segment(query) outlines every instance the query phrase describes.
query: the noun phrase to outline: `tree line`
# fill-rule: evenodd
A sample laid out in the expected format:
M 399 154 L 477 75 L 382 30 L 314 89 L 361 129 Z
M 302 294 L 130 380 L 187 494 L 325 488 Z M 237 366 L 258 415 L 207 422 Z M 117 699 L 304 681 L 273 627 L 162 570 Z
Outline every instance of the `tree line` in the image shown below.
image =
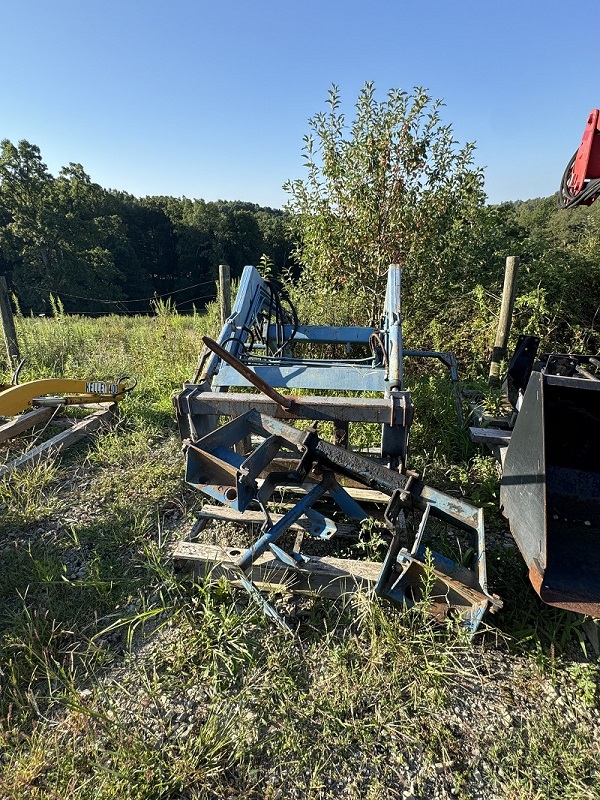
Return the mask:
M 145 311 L 152 296 L 172 297 L 179 308 L 200 306 L 213 296 L 219 263 L 228 263 L 235 278 L 246 263 L 267 264 L 272 275 L 294 275 L 287 285 L 303 322 L 330 324 L 378 324 L 389 263 L 403 263 L 403 323 L 408 346 L 455 351 L 465 366 L 484 358 L 493 341 L 506 255 L 519 255 L 521 262 L 513 331 L 540 335 L 544 351 L 597 353 L 600 348 L 600 203 L 568 210 L 558 209 L 555 197 L 488 205 L 486 200 L 483 171 L 473 165 L 474 145 L 457 146 L 451 127 L 441 120 L 442 103 L 421 89 L 391 91 L 379 101 L 370 82 L 360 92 L 352 116 L 343 113 L 338 87 L 331 88 L 327 109 L 309 120 L 310 132 L 304 139 L 305 177 L 286 184 L 290 199 L 284 212 L 248 203 L 135 196 L 99 187 L 77 163 L 62 169 L 57 178 L 49 174 L 38 147 L 27 142 L 2 141 L 0 159 L 0 266 L 25 313 L 47 311 L 50 294 L 60 297 L 66 311 Z
M 267 261 L 275 273 L 291 265 L 293 248 L 282 211 L 244 202 L 209 201 L 161 196 L 139 198 L 124 192 L 106 189 L 93 182 L 81 165 L 72 163 L 62 168 L 56 177 L 50 173 L 37 146 L 22 140 L 16 145 L 4 139 L 0 153 L 0 274 L 4 274 L 24 314 L 48 312 L 51 296 L 58 297 L 67 312 L 104 312 L 114 310 L 138 313 L 150 310 L 151 297 L 172 298 L 178 308 L 201 307 L 214 296 L 219 263 L 228 263 L 235 278 L 246 264 Z

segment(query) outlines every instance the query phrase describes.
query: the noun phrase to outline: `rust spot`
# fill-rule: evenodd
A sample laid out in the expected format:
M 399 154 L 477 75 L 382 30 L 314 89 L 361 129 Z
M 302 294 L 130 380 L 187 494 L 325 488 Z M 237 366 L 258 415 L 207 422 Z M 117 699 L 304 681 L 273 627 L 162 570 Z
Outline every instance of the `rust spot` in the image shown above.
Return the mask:
M 556 591 L 549 590 L 543 583 L 544 575 L 540 570 L 539 566 L 534 560 L 530 566 L 529 575 L 530 582 L 542 601 L 548 605 L 577 613 L 596 617 L 600 616 L 600 602 L 596 601 L 589 601 L 582 598 L 571 598 Z
M 538 566 L 535 561 L 532 561 L 529 572 L 529 578 L 531 583 L 537 594 L 541 597 L 542 593 L 543 573 L 539 571 Z

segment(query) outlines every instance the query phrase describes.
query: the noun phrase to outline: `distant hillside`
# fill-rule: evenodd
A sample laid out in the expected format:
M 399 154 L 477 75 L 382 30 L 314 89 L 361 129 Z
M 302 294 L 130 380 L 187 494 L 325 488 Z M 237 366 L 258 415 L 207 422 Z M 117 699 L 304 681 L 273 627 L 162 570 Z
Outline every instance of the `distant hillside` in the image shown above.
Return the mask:
M 67 311 L 82 312 L 114 310 L 134 312 L 149 311 L 149 298 L 170 296 L 180 309 L 202 304 L 212 297 L 219 263 L 228 263 L 235 278 L 245 264 L 267 260 L 275 274 L 291 264 L 292 243 L 287 233 L 284 212 L 246 202 L 211 202 L 169 197 L 140 197 L 105 189 L 92 181 L 79 163 L 62 168 L 57 178 L 49 174 L 38 147 L 22 140 L 17 146 L 4 139 L 0 156 L 0 273 L 5 275 L 24 312 L 47 312 L 50 294 L 60 297 Z

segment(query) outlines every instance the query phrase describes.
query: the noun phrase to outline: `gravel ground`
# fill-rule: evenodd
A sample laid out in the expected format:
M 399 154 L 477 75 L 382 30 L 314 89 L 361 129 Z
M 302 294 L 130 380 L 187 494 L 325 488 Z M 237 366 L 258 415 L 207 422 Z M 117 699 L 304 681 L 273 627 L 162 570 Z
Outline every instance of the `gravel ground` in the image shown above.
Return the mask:
M 514 655 L 488 645 L 484 648 L 477 647 L 467 655 L 452 684 L 449 702 L 437 711 L 439 721 L 455 738 L 460 750 L 460 757 L 431 763 L 425 756 L 426 742 L 403 746 L 400 760 L 396 744 L 386 733 L 382 734 L 378 756 L 389 763 L 387 797 L 408 800 L 450 800 L 459 797 L 475 800 L 503 800 L 510 795 L 510 766 L 505 774 L 496 759 L 488 756 L 490 749 L 499 741 L 508 742 L 530 726 L 534 726 L 542 713 L 555 713 L 564 727 L 563 734 L 585 728 L 591 742 L 600 743 L 600 712 L 597 703 L 582 703 L 581 690 L 566 673 L 548 676 L 532 669 L 531 658 Z M 207 716 L 213 698 L 202 682 L 153 695 L 140 682 L 140 674 L 146 674 L 159 651 L 163 654 L 175 645 L 178 637 L 176 629 L 166 627 L 141 646 L 105 679 L 98 697 L 105 698 L 105 710 L 126 724 L 142 726 L 159 745 L 193 736 Z M 362 796 L 377 770 L 357 752 L 352 775 L 345 774 L 340 764 L 340 780 L 325 779 L 321 797 L 354 800 Z M 297 800 L 307 797 L 305 789 L 288 784 L 284 770 L 271 770 L 265 765 L 264 783 L 272 788 L 264 797 Z M 490 778 L 493 774 L 495 783 L 504 788 L 492 790 Z M 546 797 L 542 792 L 531 797 Z
M 514 794 L 514 762 L 499 763 L 497 754 L 490 755 L 498 743 L 519 748 L 542 719 L 553 719 L 552 735 L 576 736 L 583 730 L 590 743 L 600 744 L 600 724 L 598 670 L 576 649 L 554 666 L 537 667 L 532 654 L 509 651 L 504 636 L 487 635 L 483 644 L 476 644 L 461 656 L 463 663 L 454 671 L 446 701 L 434 711 L 435 730 L 444 729 L 450 741 L 447 759 L 431 760 L 425 732 L 423 741 L 408 740 L 383 728 L 375 752 L 361 752 L 360 747 L 343 762 L 337 763 L 332 753 L 330 766 L 323 774 L 320 787 L 309 795 L 306 788 L 316 777 L 307 775 L 305 787 L 287 777 L 284 762 L 269 760 L 258 766 L 258 796 L 267 800 L 294 800 L 308 797 L 347 800 L 379 796 L 406 800 L 451 800 L 456 797 L 477 800 L 502 800 L 514 797 L 546 798 L 542 776 L 532 776 L 531 794 Z M 169 624 L 168 616 L 156 619 L 146 627 L 147 637 L 138 639 L 133 651 L 127 652 L 123 630 L 109 631 L 98 643 L 113 655 L 113 664 L 97 681 L 80 686 L 80 702 L 123 726 L 142 731 L 157 749 L 182 746 L 196 735 L 214 711 L 215 688 L 200 678 L 149 682 L 156 665 L 186 646 L 176 622 Z M 37 538 L 49 543 L 66 540 L 65 533 L 80 525 L 91 525 L 103 517 L 102 499 L 94 496 L 93 478 L 76 474 L 65 488 L 60 508 L 42 523 L 9 535 L 9 545 Z M 70 581 L 85 581 L 93 555 L 91 546 L 74 541 L 63 549 L 65 577 Z M 254 676 L 242 676 L 222 700 L 232 717 L 252 713 Z M 194 521 L 176 505 L 164 510 L 160 520 L 162 540 L 188 537 Z M 247 544 L 247 536 L 237 526 L 213 523 L 202 535 L 205 541 L 225 545 Z M 278 606 L 293 626 L 307 614 L 303 603 L 286 601 Z M 492 530 L 490 549 L 497 553 L 515 547 L 504 529 Z M 65 729 L 72 740 L 70 713 L 58 712 L 51 723 L 55 732 Z M 321 678 L 317 671 L 309 676 L 316 695 Z M 374 699 L 371 710 L 375 718 L 383 700 Z M 98 727 L 98 751 L 104 748 L 102 727 Z M 125 615 L 138 611 L 134 604 L 119 611 Z M 379 795 L 372 788 L 378 780 L 383 788 Z M 399 708 L 397 717 L 407 719 L 406 712 Z M 365 721 L 372 725 L 374 720 L 365 712 Z M 583 791 L 577 797 L 596 797 Z M 246 597 L 241 593 L 239 601 L 243 607 Z

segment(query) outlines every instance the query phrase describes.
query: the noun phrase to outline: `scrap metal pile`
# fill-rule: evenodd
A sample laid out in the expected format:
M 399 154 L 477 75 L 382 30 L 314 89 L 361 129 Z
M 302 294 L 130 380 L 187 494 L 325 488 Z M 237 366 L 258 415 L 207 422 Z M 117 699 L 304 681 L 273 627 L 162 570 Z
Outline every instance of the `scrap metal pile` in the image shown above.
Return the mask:
M 216 343 L 204 337 L 205 346 L 195 378 L 175 399 L 186 458 L 186 482 L 243 516 L 259 510 L 263 522 L 257 540 L 225 565 L 232 579 L 245 586 L 270 615 L 285 625 L 254 585 L 255 566 L 268 554 L 272 563 L 285 567 L 288 587 L 308 576 L 318 560 L 304 552 L 298 538 L 287 544 L 290 529 L 303 519 L 307 534 L 318 540 L 331 540 L 339 531 L 342 519 L 363 527 L 373 514 L 352 487 L 367 487 L 386 499 L 384 518 L 375 520 L 387 532 L 388 552 L 371 584 L 378 595 L 409 606 L 425 598 L 437 618 L 457 616 L 471 632 L 477 628 L 486 610 L 502 605 L 487 589 L 483 511 L 460 499 L 423 484 L 406 468 L 409 433 L 414 411 L 410 395 L 403 387 L 404 358 L 435 358 L 447 367 L 457 388 L 456 362 L 450 353 L 403 350 L 400 308 L 401 268 L 394 264 L 389 271 L 381 325 L 377 328 L 300 326 L 293 308 L 275 285 L 263 279 L 253 266 L 245 267 L 232 313 L 227 320 Z M 428 547 L 429 529 L 441 524 L 467 540 L 462 553 L 472 554 L 465 565 Z M 377 423 L 382 427 L 378 460 L 350 450 L 352 423 Z M 268 504 L 281 489 L 300 493 L 300 499 L 276 520 Z M 317 424 L 333 423 L 333 444 L 318 435 Z M 281 394 L 277 389 L 309 390 L 328 394 Z M 407 513 L 413 511 L 417 521 L 411 534 L 407 522 Z M 327 357 L 315 357 L 314 350 L 326 348 Z M 311 423 L 302 429 L 290 423 L 302 420 Z M 219 427 L 221 417 L 232 419 Z M 308 346 L 308 357 L 300 352 Z

